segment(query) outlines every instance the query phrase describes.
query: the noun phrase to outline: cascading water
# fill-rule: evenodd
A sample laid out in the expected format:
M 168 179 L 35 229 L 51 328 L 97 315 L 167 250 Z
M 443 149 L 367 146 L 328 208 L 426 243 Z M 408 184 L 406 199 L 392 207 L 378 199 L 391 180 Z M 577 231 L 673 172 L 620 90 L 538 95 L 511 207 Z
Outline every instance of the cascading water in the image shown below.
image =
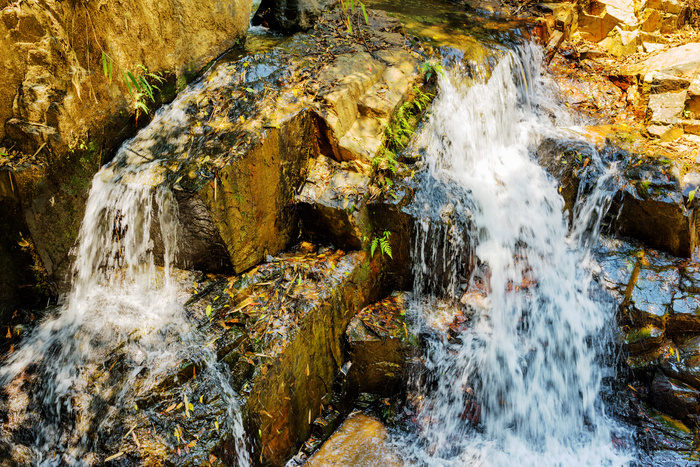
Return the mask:
M 420 412 L 420 448 L 412 450 L 418 465 L 618 465 L 628 463 L 628 454 L 614 447 L 613 436 L 622 437 L 625 430 L 606 417 L 599 395 L 602 377 L 608 370 L 600 357 L 614 327 L 614 307 L 608 302 L 593 299 L 597 286 L 587 265 L 589 258 L 588 246 L 597 236 L 611 197 L 605 188 L 613 176 L 609 170 L 600 176 L 596 188 L 576 207 L 571 232 L 554 179 L 539 165 L 531 150 L 542 136 L 561 131 L 556 128 L 573 122 L 549 96 L 540 72 L 541 55 L 535 47 L 524 46 L 518 53 L 507 52 L 491 70 L 488 79 L 466 79 L 475 70 L 457 66 L 440 79 L 440 90 L 418 143 L 428 168 L 416 203 L 428 218 L 443 210 L 458 212 L 472 233 L 472 245 L 465 247 L 461 235 L 443 235 L 445 243 L 432 249 L 439 256 L 451 251 L 465 261 L 469 250 L 477 262 L 469 287 L 481 285 L 485 299 L 471 309 L 470 325 L 453 339 L 428 329 L 426 364 L 432 379 L 424 386 Z M 416 241 L 416 292 L 432 290 L 430 260 L 424 241 Z M 416 300 L 414 313 L 425 328 L 430 328 L 435 303 L 424 296 Z M 466 279 L 454 276 L 440 279 L 447 294 L 458 299 L 459 284 Z M 418 233 L 425 235 L 431 222 L 426 220 Z M 468 271 L 466 264 L 452 272 Z
M 177 369 L 187 359 L 203 362 L 204 371 L 214 380 L 227 404 L 226 420 L 221 420 L 221 431 L 230 435 L 234 441 L 240 467 L 249 465 L 238 401 L 225 373 L 218 368 L 215 355 L 196 333 L 187 318 L 183 304 L 188 296 L 183 286 L 188 278 L 174 275 L 171 266 L 177 252 L 178 231 L 177 204 L 171 191 L 161 187 L 154 192 L 148 185 L 124 182 L 139 177 L 119 168 L 128 148 L 123 148 L 113 164 L 102 169 L 94 178 L 78 242 L 72 290 L 56 315 L 42 323 L 0 370 L 0 384 L 7 385 L 8 391 L 24 389 L 25 383 L 35 381 L 26 406 L 18 409 L 17 425 L 31 427 L 21 446 L 16 439 L 0 439 L 13 447 L 13 451 L 23 450 L 22 459 L 34 465 L 98 465 L 105 460 L 95 455 L 94 450 L 116 420 L 125 418 L 130 411 L 139 410 L 137 399 L 155 390 L 165 375 Z M 153 252 L 154 242 L 151 234 L 154 228 L 160 231 L 164 246 L 163 268 L 157 267 Z M 147 174 L 150 162 L 135 169 Z

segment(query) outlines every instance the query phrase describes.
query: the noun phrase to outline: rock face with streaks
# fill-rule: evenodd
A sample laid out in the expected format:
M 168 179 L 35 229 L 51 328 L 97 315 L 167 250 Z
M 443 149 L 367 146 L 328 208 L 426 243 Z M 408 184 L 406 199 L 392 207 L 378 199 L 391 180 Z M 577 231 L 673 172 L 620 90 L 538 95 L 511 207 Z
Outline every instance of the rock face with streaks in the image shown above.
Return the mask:
M 154 97 L 160 102 L 171 98 L 208 63 L 241 40 L 246 34 L 251 6 L 250 0 L 188 2 L 141 0 L 124 3 L 105 1 L 76 2 L 48 0 L 40 2 L 3 2 L 0 11 L 0 67 L 3 83 L 0 87 L 0 179 L 10 190 L 0 193 L 1 202 L 12 205 L 2 212 L 16 211 L 13 222 L 18 222 L 0 249 L 0 263 L 9 264 L 20 233 L 32 246 L 35 258 L 31 263 L 49 279 L 44 282 L 50 292 L 64 291 L 70 262 L 69 253 L 76 239 L 91 179 L 102 163 L 110 158 L 124 139 L 132 135 L 138 122 L 134 117 L 137 102 L 151 104 L 125 82 L 127 74 L 158 73 L 167 78 Z M 16 277 L 4 267 L 0 282 L 35 287 L 38 281 L 26 281 L 31 272 L 21 271 Z M 15 160 L 3 160 L 4 152 L 13 152 Z
M 622 345 L 627 364 L 637 384 L 641 383 L 645 389 L 646 402 L 658 410 L 692 427 L 697 425 L 700 412 L 700 370 L 697 345 L 700 334 L 700 291 L 698 284 L 698 264 L 688 265 L 673 257 L 634 245 L 611 240 L 609 246 L 597 252 L 601 267 L 600 276 L 603 282 L 621 303 L 619 322 L 622 330 Z

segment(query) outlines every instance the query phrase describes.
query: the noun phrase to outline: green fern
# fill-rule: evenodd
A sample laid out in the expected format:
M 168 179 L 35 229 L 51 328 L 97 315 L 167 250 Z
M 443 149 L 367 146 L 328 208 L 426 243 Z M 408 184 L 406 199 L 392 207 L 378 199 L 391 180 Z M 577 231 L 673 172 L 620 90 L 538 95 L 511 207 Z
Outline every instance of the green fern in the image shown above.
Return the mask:
M 375 237 L 372 241 L 370 245 L 370 253 L 373 258 L 375 252 L 378 246 L 382 255 L 386 254 L 388 256 L 393 259 L 391 247 L 389 239 L 391 232 L 385 230 L 382 237 Z

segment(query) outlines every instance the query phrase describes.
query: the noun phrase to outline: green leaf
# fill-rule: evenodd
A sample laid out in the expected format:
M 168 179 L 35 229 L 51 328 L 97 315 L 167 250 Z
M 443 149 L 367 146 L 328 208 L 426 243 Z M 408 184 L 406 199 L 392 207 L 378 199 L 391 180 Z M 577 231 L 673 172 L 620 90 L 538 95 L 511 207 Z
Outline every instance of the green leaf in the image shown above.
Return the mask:
M 352 34 L 352 28 L 351 23 L 349 15 L 347 18 L 348 32 L 350 34 Z
M 131 81 L 135 89 L 136 89 L 140 92 L 142 91 L 135 77 L 132 72 L 127 72 L 127 74 Z
M 102 57 L 103 73 L 106 77 L 108 75 L 108 71 L 107 58 L 104 52 L 102 52 Z
M 113 60 L 110 59 L 109 64 L 109 78 L 110 82 L 112 81 L 113 73 Z
M 374 255 L 374 253 L 378 244 L 378 239 L 376 238 L 374 238 L 370 246 L 370 256 L 373 257 Z
M 693 201 L 697 188 L 689 192 L 688 197 L 688 201 L 691 202 Z
M 366 24 L 369 25 L 368 15 L 367 14 L 364 4 L 361 2 L 359 2 L 359 4 L 363 13 L 363 14 L 365 21 Z
M 136 110 L 139 111 L 143 112 L 145 114 L 149 114 L 149 109 L 147 105 L 143 102 L 140 100 L 136 102 L 135 107 Z
M 210 305 L 208 305 L 206 309 L 206 316 L 209 317 L 211 315 L 212 311 L 212 306 Z
M 133 95 L 133 90 L 130 83 L 126 73 L 123 69 L 122 71 L 123 77 L 125 82 L 126 82 L 129 93 Z

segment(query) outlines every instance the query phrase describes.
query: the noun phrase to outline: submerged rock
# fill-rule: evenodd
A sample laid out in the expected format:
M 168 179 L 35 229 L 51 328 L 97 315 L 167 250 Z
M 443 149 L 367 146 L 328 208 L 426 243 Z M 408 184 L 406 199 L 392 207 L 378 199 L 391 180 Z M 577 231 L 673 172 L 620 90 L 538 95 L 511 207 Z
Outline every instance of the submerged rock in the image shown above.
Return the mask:
M 359 413 L 352 414 L 321 448 L 309 459 L 305 465 L 311 467 L 349 467 L 353 466 L 374 467 L 402 467 L 404 463 L 399 456 L 386 441 L 387 431 L 383 424 L 375 418 Z

